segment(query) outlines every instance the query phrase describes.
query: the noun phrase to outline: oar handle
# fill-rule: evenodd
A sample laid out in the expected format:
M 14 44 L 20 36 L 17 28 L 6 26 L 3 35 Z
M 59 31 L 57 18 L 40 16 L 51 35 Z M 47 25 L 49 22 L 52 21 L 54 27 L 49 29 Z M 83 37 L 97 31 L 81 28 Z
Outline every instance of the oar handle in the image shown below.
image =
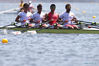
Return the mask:
M 9 25 L 14 25 L 18 24 L 18 22 L 13 22 Z

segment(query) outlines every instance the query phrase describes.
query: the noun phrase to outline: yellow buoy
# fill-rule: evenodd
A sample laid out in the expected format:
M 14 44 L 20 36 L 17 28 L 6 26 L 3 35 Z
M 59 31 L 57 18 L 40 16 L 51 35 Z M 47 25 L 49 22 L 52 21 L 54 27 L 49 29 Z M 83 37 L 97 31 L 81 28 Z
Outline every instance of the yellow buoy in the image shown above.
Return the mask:
M 78 8 L 74 8 L 78 11 L 80 9 Z
M 68 4 L 68 2 L 63 2 L 66 4 Z
M 93 18 L 96 18 L 96 16 L 93 16 Z
M 2 39 L 2 43 L 8 43 L 8 40 L 6 39 Z
M 81 12 L 85 14 L 86 12 L 87 11 L 83 11 Z

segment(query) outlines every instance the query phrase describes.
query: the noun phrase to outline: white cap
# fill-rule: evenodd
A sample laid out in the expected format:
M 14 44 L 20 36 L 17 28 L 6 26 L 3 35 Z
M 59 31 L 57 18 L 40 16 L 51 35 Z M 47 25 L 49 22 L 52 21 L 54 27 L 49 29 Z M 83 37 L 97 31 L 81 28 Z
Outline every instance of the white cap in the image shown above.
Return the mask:
M 29 3 L 32 3 L 32 1 L 29 1 Z

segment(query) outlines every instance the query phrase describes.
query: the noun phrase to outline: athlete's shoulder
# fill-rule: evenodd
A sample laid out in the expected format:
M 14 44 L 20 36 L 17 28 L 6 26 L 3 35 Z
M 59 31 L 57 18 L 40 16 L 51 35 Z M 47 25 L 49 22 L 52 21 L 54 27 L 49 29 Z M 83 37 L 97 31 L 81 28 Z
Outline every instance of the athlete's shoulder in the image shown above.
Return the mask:
M 24 14 L 24 12 L 19 12 L 18 14 L 19 16 Z
M 66 12 L 62 12 L 62 13 L 59 14 L 62 15 L 66 14 Z
M 36 13 L 32 14 L 34 15 L 38 15 L 37 11 Z

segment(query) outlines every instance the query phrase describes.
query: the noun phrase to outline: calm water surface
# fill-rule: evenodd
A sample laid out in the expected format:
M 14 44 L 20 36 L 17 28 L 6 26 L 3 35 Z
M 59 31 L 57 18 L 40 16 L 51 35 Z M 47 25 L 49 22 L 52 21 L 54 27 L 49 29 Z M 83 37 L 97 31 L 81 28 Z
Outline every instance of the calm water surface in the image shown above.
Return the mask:
M 14 35 L 10 34 L 4 35 L 2 32 L 2 30 L 0 30 L 0 41 L 4 38 L 6 38 L 9 40 L 8 44 L 3 44 L 0 42 L 0 66 L 80 66 L 99 66 L 99 51 L 98 53 L 99 47 L 99 34 L 34 34 L 36 35 L 29 34 L 23 33 L 25 34 L 18 35 Z M 74 12 L 78 19 L 82 20 L 93 21 L 92 16 L 96 15 L 96 19 L 94 20 L 98 22 L 99 19 L 98 14 L 99 16 L 98 10 L 99 12 L 99 7 L 98 9 L 99 4 L 97 3 L 71 3 L 73 8 L 72 11 Z M 0 25 L 5 25 L 9 24 L 15 20 L 16 14 L 0 14 Z M 8 9 L 17 8 L 18 6 L 18 4 L 16 3 L 0 3 L 0 11 L 6 10 Z M 62 13 L 60 12 L 64 12 L 65 9 L 64 8 L 65 3 L 56 3 L 57 7 L 57 8 L 56 12 L 60 14 Z M 43 8 L 44 11 L 50 11 L 49 9 L 50 3 L 43 3 L 44 7 Z M 39 3 L 34 3 L 35 8 L 36 6 Z M 86 13 L 82 13 L 82 11 L 86 11 Z

